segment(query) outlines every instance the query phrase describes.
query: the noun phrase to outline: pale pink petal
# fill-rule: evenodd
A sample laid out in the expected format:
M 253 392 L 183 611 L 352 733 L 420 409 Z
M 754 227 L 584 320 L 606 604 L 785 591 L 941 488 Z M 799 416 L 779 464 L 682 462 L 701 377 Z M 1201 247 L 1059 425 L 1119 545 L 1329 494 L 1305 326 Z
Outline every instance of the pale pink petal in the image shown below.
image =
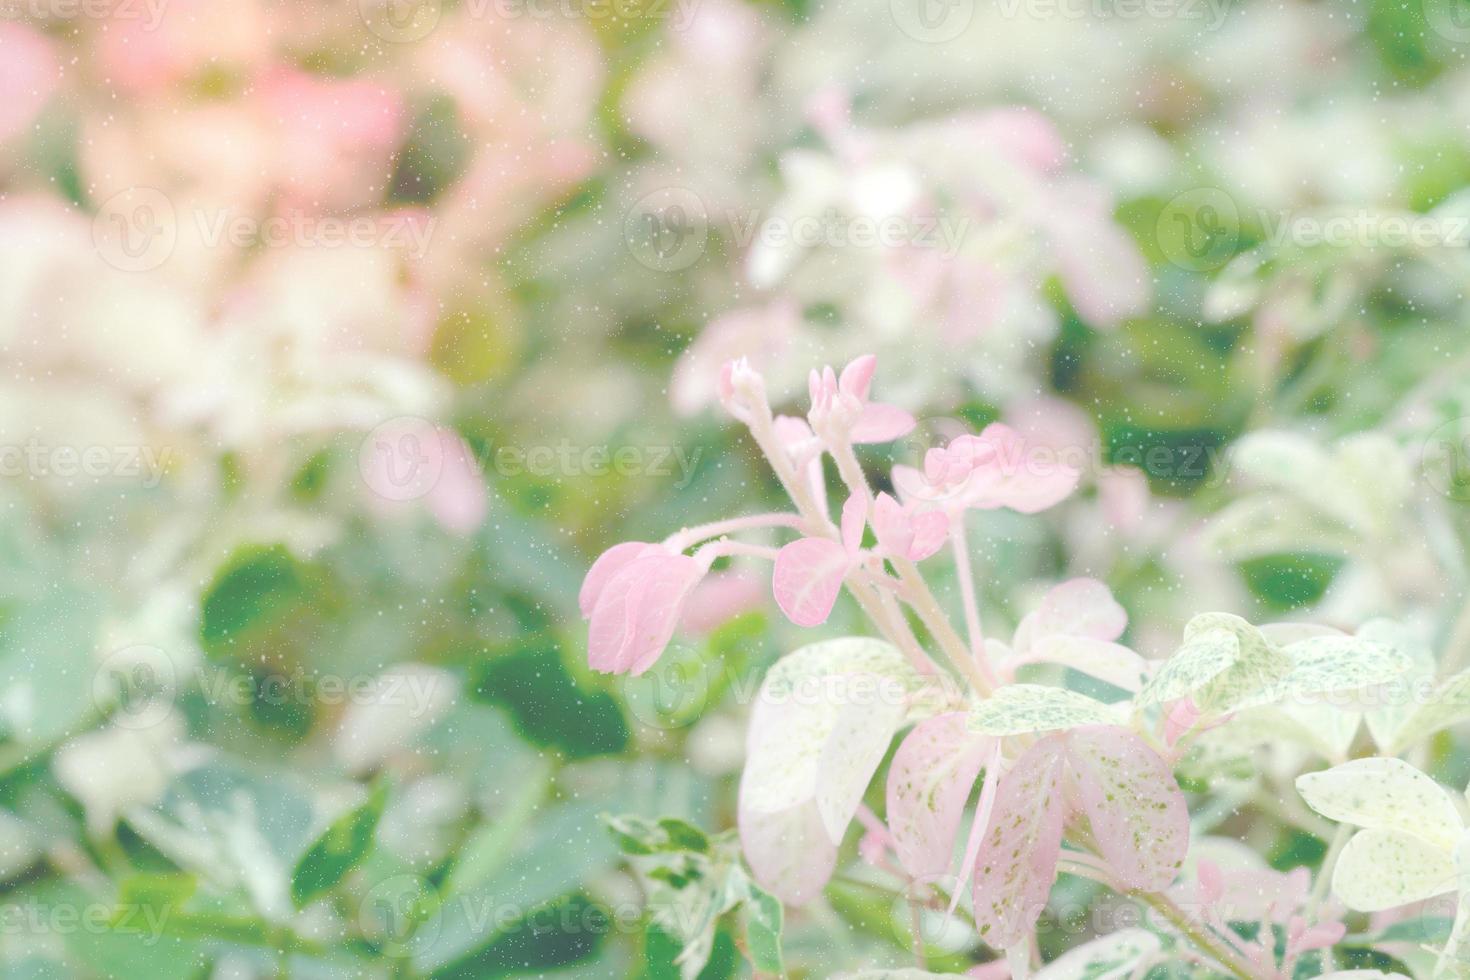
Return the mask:
M 631 541 L 615 545 L 605 551 L 596 559 L 584 578 L 579 594 L 579 607 L 584 619 L 591 617 L 603 590 L 614 575 L 648 550 L 659 546 L 643 542 Z
M 1338 943 L 1346 933 L 1346 926 L 1340 922 L 1326 922 L 1308 926 L 1305 921 L 1299 917 L 1292 917 L 1288 931 L 1288 955 L 1299 955 L 1303 953 L 1332 947 Z
M 900 498 L 905 501 L 920 501 L 932 499 L 935 495 L 924 474 L 915 468 L 903 465 L 895 465 L 891 471 L 891 481 Z
M 0 90 L 6 94 L 0 105 L 0 141 L 6 140 L 24 130 L 32 124 L 58 85 L 61 77 L 61 66 L 52 42 L 44 35 L 26 26 L 15 23 L 0 22 Z
M 671 639 L 680 619 L 686 600 L 706 571 L 706 567 L 690 556 L 679 554 L 645 557 L 634 563 L 657 563 L 652 572 L 633 584 L 627 599 L 631 614 L 631 633 L 628 644 L 615 664 L 615 672 L 626 671 L 636 676 L 644 672 L 661 656 Z
M 488 492 L 481 466 L 466 441 L 451 429 L 440 428 L 439 433 L 443 451 L 443 467 L 437 480 L 425 498 L 425 506 L 440 526 L 456 534 L 466 535 L 477 529 L 485 520 L 489 504 Z
M 1172 883 L 1185 859 L 1189 845 L 1189 817 L 1184 797 L 1168 765 L 1135 733 L 1117 726 L 1092 726 L 1073 730 L 1067 737 L 1067 755 L 1078 796 L 1100 850 L 1119 880 L 1129 888 L 1160 892 Z
M 1042 113 L 1023 107 L 1006 107 L 984 111 L 969 124 L 986 151 L 995 150 L 1008 155 L 1041 173 L 1053 172 L 1061 167 L 1066 158 L 1066 145 L 1057 129 Z
M 838 542 L 820 538 L 802 538 L 783 546 L 777 554 L 772 583 L 776 603 L 794 624 L 807 627 L 816 626 L 826 621 L 835 603 L 853 558 Z
M 887 493 L 879 493 L 875 498 L 871 522 L 875 537 L 879 545 L 890 554 L 898 556 L 907 556 L 912 543 L 913 534 L 910 522 L 901 505 Z
M 943 546 L 948 537 L 950 529 L 950 519 L 944 512 L 935 510 L 915 515 L 912 520 L 913 537 L 908 556 L 912 561 L 920 561 L 933 555 Z
M 1116 601 L 1106 585 L 1093 578 L 1075 578 L 1055 586 L 1046 593 L 1037 609 L 1034 637 L 1056 634 L 1069 634 L 1089 637 L 1110 642 L 1121 636 L 1127 626 L 1127 613 Z
M 861 401 L 867 400 L 877 361 L 875 355 L 869 354 L 856 358 L 843 369 L 839 381 L 839 389 L 842 393 L 850 395 Z
M 958 448 L 959 438 L 951 446 L 951 452 L 961 449 L 975 460 L 964 486 L 962 496 L 968 506 L 984 509 L 1006 507 L 1027 514 L 1039 512 L 1057 504 L 1075 489 L 1080 479 L 1080 471 L 1068 463 L 1051 447 L 1029 443 L 1013 429 L 1001 423 L 991 423 L 974 442 Z
M 888 442 L 904 436 L 914 428 L 916 421 L 910 413 L 893 405 L 882 403 L 868 403 L 863 408 L 861 415 L 852 427 L 850 434 L 853 443 L 864 444 Z
M 1038 741 L 1019 758 L 1012 769 L 1000 780 L 993 812 L 976 861 L 973 894 L 975 919 L 982 940 L 997 950 L 1008 947 L 1028 935 L 1044 909 L 1055 877 L 1067 807 L 1061 792 L 1066 750 L 1062 736 L 1048 736 Z
M 680 630 L 688 634 L 699 635 L 706 634 L 738 616 L 761 607 L 766 600 L 765 582 L 763 578 L 744 570 L 730 570 L 709 575 L 695 588 L 687 603 L 687 610 L 680 624 Z
M 616 672 L 631 639 L 634 610 L 628 599 L 634 586 L 653 571 L 650 565 L 638 563 L 641 559 L 629 563 L 612 574 L 598 591 L 596 603 L 589 620 L 588 633 L 588 662 L 592 669 L 602 672 Z
M 776 364 L 786 351 L 800 328 L 801 314 L 796 304 L 785 298 L 764 306 L 735 309 L 710 321 L 676 361 L 669 387 L 670 399 L 676 414 L 690 415 L 717 401 L 721 374 L 728 362 L 745 357 L 762 370 Z
M 965 712 L 954 712 L 925 720 L 915 727 L 901 744 L 890 765 L 887 786 L 887 818 L 901 865 L 915 878 L 942 874 L 949 867 L 964 808 L 976 779 L 990 751 L 992 739 L 970 733 L 965 726 Z
M 1136 692 L 1141 689 L 1149 663 L 1132 650 L 1118 644 L 1082 636 L 1056 635 L 1044 637 L 1034 643 L 1025 660 L 1031 662 L 1037 661 L 1060 664 L 1128 691 Z

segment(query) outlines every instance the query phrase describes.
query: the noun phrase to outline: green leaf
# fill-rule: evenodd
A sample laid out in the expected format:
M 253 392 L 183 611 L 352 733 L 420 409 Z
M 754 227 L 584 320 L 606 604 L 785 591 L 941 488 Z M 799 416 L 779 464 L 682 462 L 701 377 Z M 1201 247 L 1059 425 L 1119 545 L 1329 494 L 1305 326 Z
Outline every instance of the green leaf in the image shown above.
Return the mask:
M 154 912 L 163 915 L 171 914 L 191 898 L 197 887 L 197 879 L 194 875 L 185 873 L 136 874 L 124 879 L 120 884 L 114 921 L 135 915 L 142 911 Z
M 781 941 L 783 925 L 783 909 L 779 900 L 753 883 L 749 885 L 750 896 L 745 905 L 747 947 L 753 968 L 760 972 L 784 977 L 785 972 L 781 951 Z
M 568 671 L 556 646 L 547 645 L 526 648 L 484 663 L 471 689 L 475 698 L 505 707 L 510 713 L 521 736 L 535 745 L 558 748 L 574 759 L 623 751 L 631 734 L 616 700 L 608 692 L 583 689 Z
M 1258 629 L 1239 617 L 1224 613 L 1206 613 L 1195 617 L 1185 626 L 1183 646 L 1159 668 L 1134 701 L 1140 707 L 1192 696 L 1203 712 L 1212 714 L 1225 713 L 1254 700 L 1264 691 L 1283 680 L 1292 668 L 1292 659 L 1270 642 Z
M 387 803 L 387 784 L 379 782 L 363 804 L 337 818 L 311 846 L 297 864 L 292 874 L 291 893 L 293 903 L 299 910 L 337 885 L 349 871 L 360 863 L 372 846 L 375 832 Z
M 1126 928 L 1079 945 L 1055 959 L 1036 974 L 1035 980 L 1122 980 L 1132 975 L 1139 964 L 1159 951 L 1161 944 L 1158 936 L 1142 928 Z
M 231 655 L 243 662 L 254 662 L 253 651 L 268 662 L 281 659 L 277 644 L 289 650 L 301 645 L 303 635 L 311 635 L 310 622 L 335 606 L 328 576 L 322 567 L 300 561 L 282 544 L 239 548 L 220 569 L 201 599 L 200 638 L 205 651 L 216 657 Z

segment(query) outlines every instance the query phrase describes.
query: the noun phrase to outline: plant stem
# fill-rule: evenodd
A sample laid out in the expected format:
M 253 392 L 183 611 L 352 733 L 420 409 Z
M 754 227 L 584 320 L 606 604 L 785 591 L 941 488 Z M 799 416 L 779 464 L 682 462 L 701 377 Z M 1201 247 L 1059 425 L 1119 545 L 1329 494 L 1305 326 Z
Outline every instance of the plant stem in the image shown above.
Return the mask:
M 1235 950 L 1200 924 L 1191 919 L 1170 897 L 1160 892 L 1131 892 L 1132 895 L 1155 910 L 1194 945 L 1239 980 L 1257 980 L 1256 969 Z
M 995 685 L 996 680 L 984 652 L 984 641 L 978 603 L 978 599 L 967 540 L 964 511 L 960 510 L 952 516 L 950 524 L 950 542 L 956 566 L 969 641 L 971 657 L 980 672 L 991 685 Z
M 743 516 L 685 528 L 665 538 L 664 546 L 674 551 L 681 551 L 698 542 L 741 531 L 774 527 L 784 527 L 799 530 L 805 529 L 806 521 L 798 514 L 777 512 Z

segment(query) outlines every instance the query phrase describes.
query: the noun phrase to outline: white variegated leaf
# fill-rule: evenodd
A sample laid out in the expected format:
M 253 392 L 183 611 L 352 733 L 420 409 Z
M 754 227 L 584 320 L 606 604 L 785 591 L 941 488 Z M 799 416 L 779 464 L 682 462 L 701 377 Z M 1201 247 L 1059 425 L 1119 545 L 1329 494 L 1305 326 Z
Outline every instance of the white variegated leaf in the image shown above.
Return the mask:
M 1243 700 L 1241 706 L 1302 699 L 1320 695 L 1358 691 L 1371 686 L 1385 684 L 1404 674 L 1411 667 L 1409 658 L 1392 647 L 1343 634 L 1313 636 L 1287 644 L 1281 651 L 1290 659 L 1290 669 L 1280 681 Z
M 1421 634 L 1407 626 L 1389 619 L 1375 619 L 1364 624 L 1357 632 L 1358 638 L 1394 648 L 1409 661 L 1409 667 L 1402 675 L 1379 690 L 1377 703 L 1368 705 L 1363 716 L 1376 745 L 1392 755 L 1402 743 L 1396 737 L 1410 717 L 1419 710 L 1423 689 L 1429 686 L 1437 668 L 1433 652 Z
M 902 702 L 879 698 L 869 703 L 851 703 L 843 705 L 821 755 L 817 771 L 816 804 L 824 825 L 833 843 L 839 843 L 860 802 L 864 792 L 885 755 L 895 733 L 903 721 L 905 707 Z
M 1423 838 L 1448 854 L 1460 837 L 1464 828 L 1459 812 L 1443 787 L 1411 765 L 1396 758 L 1366 758 L 1351 761 L 1323 771 L 1300 775 L 1296 781 L 1297 789 L 1311 808 L 1329 819 L 1369 829 L 1395 830 Z
M 1122 722 L 1121 711 L 1084 695 L 1061 688 L 1030 684 L 1011 684 L 999 688 L 989 697 L 976 702 L 971 707 L 967 723 L 970 731 L 981 734 L 999 736 L 1056 731 L 1088 725 L 1116 725 Z
M 1367 912 L 1384 910 L 1427 899 L 1454 890 L 1457 884 L 1450 851 L 1417 835 L 1398 830 L 1376 828 L 1361 831 L 1353 836 L 1340 854 L 1333 876 L 1332 890 L 1349 908 Z
M 1389 738 L 1389 751 L 1400 751 L 1418 744 L 1441 730 L 1470 718 L 1470 669 L 1447 679 L 1434 688 L 1425 700 L 1411 709 Z

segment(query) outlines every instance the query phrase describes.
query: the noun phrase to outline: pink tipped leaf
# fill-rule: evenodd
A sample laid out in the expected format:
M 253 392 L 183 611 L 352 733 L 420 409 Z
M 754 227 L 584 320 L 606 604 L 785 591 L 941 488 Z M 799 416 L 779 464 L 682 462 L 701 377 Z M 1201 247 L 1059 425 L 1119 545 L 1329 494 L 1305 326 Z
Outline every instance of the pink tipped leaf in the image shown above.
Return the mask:
M 1095 841 L 1115 875 L 1127 888 L 1158 892 L 1170 886 L 1183 864 L 1189 848 L 1189 817 L 1184 797 L 1168 765 L 1138 735 L 1122 727 L 1094 726 L 1072 730 L 1066 737 L 1067 757 L 1081 810 L 1087 815 Z
M 889 770 L 886 792 L 888 821 L 901 865 L 915 878 L 942 874 L 950 865 L 964 809 L 976 779 L 991 752 L 993 739 L 967 732 L 964 711 L 932 717 L 915 726 L 897 750 Z
M 1034 743 L 999 782 L 994 808 L 975 863 L 973 895 L 975 920 L 982 940 L 995 949 L 1008 948 L 1029 934 L 1047 903 L 1059 859 L 1066 805 L 1061 791 L 1066 759 L 1065 740 L 1060 736 L 1048 736 Z

